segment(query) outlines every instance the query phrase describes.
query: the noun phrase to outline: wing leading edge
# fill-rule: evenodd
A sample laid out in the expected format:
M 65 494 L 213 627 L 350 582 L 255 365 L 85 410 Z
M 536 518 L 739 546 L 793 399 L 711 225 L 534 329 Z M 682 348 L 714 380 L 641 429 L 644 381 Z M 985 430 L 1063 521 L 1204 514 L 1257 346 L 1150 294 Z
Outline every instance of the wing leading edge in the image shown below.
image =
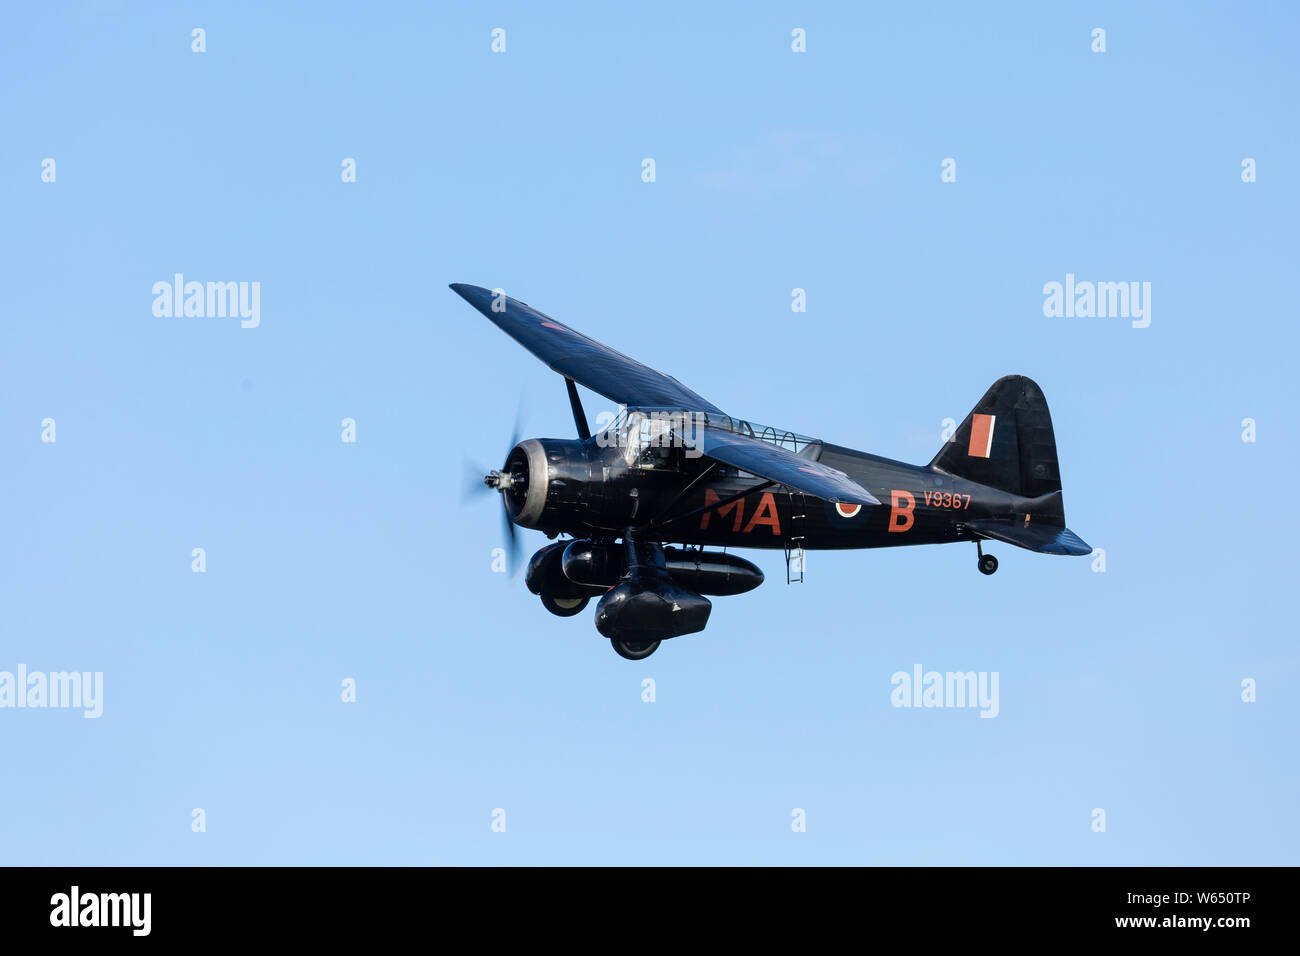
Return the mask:
M 670 408 L 724 415 L 720 409 L 670 376 L 655 370 L 553 319 L 522 302 L 478 286 L 456 283 L 449 287 L 554 371 L 622 405 L 631 406 Z

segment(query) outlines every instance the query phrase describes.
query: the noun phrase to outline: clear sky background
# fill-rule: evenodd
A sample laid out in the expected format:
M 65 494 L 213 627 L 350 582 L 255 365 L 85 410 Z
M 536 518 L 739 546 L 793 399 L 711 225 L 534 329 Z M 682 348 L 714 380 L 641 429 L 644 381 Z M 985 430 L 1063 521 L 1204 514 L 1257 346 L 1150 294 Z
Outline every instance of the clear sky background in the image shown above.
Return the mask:
M 1297 39 L 1300 16 L 1288 3 L 1095 5 L 609 4 L 131 4 L 102 2 L 11 6 L 0 34 L 0 449 L 0 669 L 103 671 L 105 712 L 0 709 L 0 864 L 1294 864 L 1300 861 L 1295 583 L 1297 518 Z M 525 436 L 572 436 L 563 383 L 446 288 L 455 280 L 496 287 L 674 376 L 732 413 L 907 461 L 924 462 L 996 378 L 1022 372 L 1043 386 L 1055 422 L 1069 526 L 1106 555 L 1106 567 L 994 545 L 1001 571 L 980 576 L 971 545 L 810 555 L 806 584 L 786 586 L 781 552 L 751 552 L 769 581 L 747 597 L 716 599 L 709 627 L 636 664 L 616 657 L 585 614 L 561 620 L 490 563 L 502 536 L 495 500 L 462 501 L 465 461 L 498 466 L 521 401 Z M 261 327 L 229 319 L 155 318 L 151 286 L 180 271 L 191 280 L 261 282 Z M 1000 674 L 1000 711 L 894 709 L 889 678 L 914 667 Z M 1043 317 L 1043 283 L 1079 279 L 1152 283 L 1151 323 Z M 807 313 L 791 313 L 793 288 L 807 289 Z M 791 53 L 793 28 L 807 30 L 807 53 Z M 343 158 L 356 159 L 357 183 L 340 182 Z M 206 29 L 206 53 L 191 53 L 192 28 Z M 506 29 L 506 53 L 490 51 L 492 28 Z M 1241 182 L 1243 158 L 1256 159 L 1258 182 Z M 356 419 L 357 443 L 341 442 L 342 419 Z M 356 680 L 357 703 L 340 702 L 343 679 Z M 1106 53 L 1091 52 L 1093 27 L 1106 29 Z

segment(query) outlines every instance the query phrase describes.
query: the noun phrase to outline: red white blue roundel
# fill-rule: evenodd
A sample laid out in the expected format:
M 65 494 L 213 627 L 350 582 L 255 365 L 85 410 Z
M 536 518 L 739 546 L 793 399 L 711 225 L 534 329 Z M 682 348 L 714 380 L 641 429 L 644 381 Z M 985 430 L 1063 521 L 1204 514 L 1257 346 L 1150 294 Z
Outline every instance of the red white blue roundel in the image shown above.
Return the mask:
M 859 504 L 841 502 L 835 503 L 823 501 L 828 523 L 832 529 L 846 529 L 859 526 L 866 521 L 872 509 Z

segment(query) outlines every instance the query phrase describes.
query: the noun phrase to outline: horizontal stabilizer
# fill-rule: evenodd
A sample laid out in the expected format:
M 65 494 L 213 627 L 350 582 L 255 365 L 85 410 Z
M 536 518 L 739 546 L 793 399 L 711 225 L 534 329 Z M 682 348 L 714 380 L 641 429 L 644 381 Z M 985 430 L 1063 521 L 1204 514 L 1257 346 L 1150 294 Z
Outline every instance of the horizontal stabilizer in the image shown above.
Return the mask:
M 984 518 L 965 522 L 965 527 L 984 537 L 1004 542 L 1039 553 L 1080 556 L 1092 553 L 1092 548 L 1074 533 L 1064 526 L 1033 522 L 1032 518 L 1016 517 L 1012 518 Z

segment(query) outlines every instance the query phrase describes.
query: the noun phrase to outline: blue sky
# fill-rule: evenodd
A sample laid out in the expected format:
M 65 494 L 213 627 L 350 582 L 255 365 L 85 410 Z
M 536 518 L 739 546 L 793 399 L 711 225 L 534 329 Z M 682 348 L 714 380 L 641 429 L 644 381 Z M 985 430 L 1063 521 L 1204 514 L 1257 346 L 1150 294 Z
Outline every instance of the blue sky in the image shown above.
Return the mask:
M 1 35 L 0 430 L 5 533 L 0 548 L 0 670 L 103 672 L 103 712 L 0 708 L 0 862 L 22 864 L 1295 864 L 1298 860 L 1294 582 L 1297 131 L 1296 11 L 1287 5 L 1126 4 L 892 8 L 856 4 L 440 5 L 94 4 L 10 9 Z M 1070 527 L 1106 554 L 1106 567 L 998 546 L 999 574 L 980 576 L 970 546 L 810 555 L 807 582 L 786 587 L 780 552 L 750 552 L 769 582 L 747 597 L 717 599 L 707 631 L 669 642 L 642 664 L 617 659 L 585 614 L 560 620 L 490 564 L 501 533 L 493 500 L 461 501 L 465 460 L 498 465 L 520 404 L 525 435 L 572 435 L 562 382 L 445 288 L 454 280 L 497 287 L 681 380 L 729 412 L 907 461 L 929 461 L 946 417 L 960 419 L 997 377 L 1022 372 L 1043 386 L 1055 423 Z M 1000 714 L 891 707 L 891 674 L 924 669 L 999 673 Z M 180 271 L 190 280 L 260 282 L 260 322 L 154 316 L 152 286 Z M 1043 286 L 1070 273 L 1082 280 L 1151 282 L 1151 326 L 1118 318 L 1045 318 Z M 807 313 L 791 313 L 792 288 L 807 290 Z M 807 53 L 791 52 L 792 29 L 806 30 Z

